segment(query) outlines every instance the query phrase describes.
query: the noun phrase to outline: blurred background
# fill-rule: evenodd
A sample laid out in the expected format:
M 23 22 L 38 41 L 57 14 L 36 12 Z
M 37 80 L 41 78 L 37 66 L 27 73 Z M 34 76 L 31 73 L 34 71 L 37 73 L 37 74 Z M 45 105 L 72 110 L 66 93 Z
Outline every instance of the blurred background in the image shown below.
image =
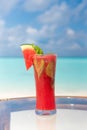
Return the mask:
M 0 98 L 4 97 L 23 96 L 35 95 L 35 91 L 34 74 L 32 68 L 26 72 L 25 66 L 21 50 L 20 45 L 24 43 L 34 43 L 42 48 L 45 53 L 49 52 L 52 53 L 56 53 L 58 57 L 57 62 L 56 70 L 55 85 L 57 95 L 74 95 L 87 96 L 87 0 L 8 0 L 10 1 L 4 0 L 0 0 Z

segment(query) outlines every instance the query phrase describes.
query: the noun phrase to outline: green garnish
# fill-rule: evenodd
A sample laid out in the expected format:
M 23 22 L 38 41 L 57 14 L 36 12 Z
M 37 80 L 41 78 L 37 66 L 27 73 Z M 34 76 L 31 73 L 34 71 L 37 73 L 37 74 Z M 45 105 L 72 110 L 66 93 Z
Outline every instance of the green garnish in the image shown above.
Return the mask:
M 21 44 L 21 46 L 25 45 L 29 45 L 33 47 L 36 52 L 36 54 L 44 54 L 42 49 L 38 46 L 33 43 L 29 44 L 31 43 L 24 43 L 26 44 Z
M 43 50 L 38 46 L 34 44 L 31 44 L 32 46 L 35 50 L 37 54 L 43 54 Z

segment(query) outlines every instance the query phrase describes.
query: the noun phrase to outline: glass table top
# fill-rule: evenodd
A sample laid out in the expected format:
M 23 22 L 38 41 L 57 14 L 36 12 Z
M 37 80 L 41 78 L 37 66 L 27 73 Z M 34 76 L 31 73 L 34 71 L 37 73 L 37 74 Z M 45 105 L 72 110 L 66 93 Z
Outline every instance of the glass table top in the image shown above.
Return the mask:
M 1 100 L 0 103 L 0 130 L 30 130 L 28 129 L 35 130 L 72 130 L 83 130 L 84 127 L 84 130 L 87 130 L 87 97 L 69 97 L 65 96 L 67 97 L 56 97 L 56 102 L 57 112 L 55 115 L 47 116 L 39 116 L 35 114 L 35 105 L 36 99 L 33 97 L 20 98 L 10 99 Z

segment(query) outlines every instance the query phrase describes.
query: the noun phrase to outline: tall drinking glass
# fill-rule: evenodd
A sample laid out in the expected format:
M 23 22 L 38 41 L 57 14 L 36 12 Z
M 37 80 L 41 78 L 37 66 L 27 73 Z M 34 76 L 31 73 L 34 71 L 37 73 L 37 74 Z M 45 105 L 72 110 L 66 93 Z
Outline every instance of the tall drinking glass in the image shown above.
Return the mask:
M 36 87 L 36 111 L 35 109 L 36 114 L 41 115 L 51 115 L 56 113 L 55 95 L 55 78 L 56 62 L 56 56 L 55 54 L 51 54 L 41 55 L 36 54 L 35 56 L 34 54 L 33 64 L 34 62 L 34 72 Z

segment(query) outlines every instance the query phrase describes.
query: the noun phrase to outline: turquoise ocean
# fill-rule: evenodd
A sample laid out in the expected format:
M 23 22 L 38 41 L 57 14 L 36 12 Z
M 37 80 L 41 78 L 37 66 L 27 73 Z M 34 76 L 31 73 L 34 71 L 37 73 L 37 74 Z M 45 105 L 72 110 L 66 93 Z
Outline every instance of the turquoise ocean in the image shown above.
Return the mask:
M 23 58 L 16 58 L 18 57 L 13 58 L 9 57 L 11 58 L 0 58 L 0 98 L 19 97 L 31 96 L 35 96 L 35 84 L 33 68 L 32 66 L 31 69 L 27 71 L 26 70 L 24 60 Z M 70 96 L 74 95 L 75 96 L 87 96 L 87 58 L 75 58 L 71 57 L 73 58 L 57 58 L 56 70 L 55 83 L 55 94 L 57 95 L 61 95 L 66 96 L 66 95 Z

